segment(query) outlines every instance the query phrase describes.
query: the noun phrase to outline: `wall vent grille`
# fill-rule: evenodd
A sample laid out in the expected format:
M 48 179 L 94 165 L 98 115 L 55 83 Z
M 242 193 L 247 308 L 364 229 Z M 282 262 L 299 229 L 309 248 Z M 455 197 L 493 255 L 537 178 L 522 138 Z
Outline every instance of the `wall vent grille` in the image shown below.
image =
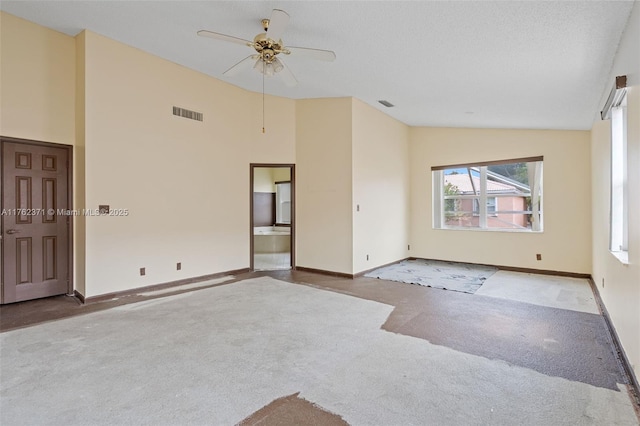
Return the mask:
M 178 116 L 189 119 L 203 122 L 203 113 L 198 112 L 190 110 L 175 106 L 173 106 L 173 115 Z

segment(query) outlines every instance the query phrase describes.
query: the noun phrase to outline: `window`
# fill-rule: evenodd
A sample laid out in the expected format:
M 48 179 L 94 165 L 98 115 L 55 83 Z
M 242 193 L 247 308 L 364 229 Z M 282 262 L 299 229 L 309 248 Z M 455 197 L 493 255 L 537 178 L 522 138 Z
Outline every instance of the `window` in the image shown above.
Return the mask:
M 487 214 L 495 216 L 497 203 L 497 197 L 487 197 Z M 478 199 L 474 199 L 474 209 L 473 211 L 474 215 L 479 215 L 479 201 Z
M 628 263 L 628 206 L 627 167 L 628 163 L 627 156 L 627 119 L 626 76 L 617 76 L 612 89 L 606 101 L 601 114 L 603 120 L 611 119 L 611 159 L 610 202 L 610 238 L 609 249 L 616 257 L 624 263 Z
M 543 231 L 542 210 L 542 157 L 529 158 L 437 167 L 432 167 L 433 187 L 433 226 L 437 229 L 483 229 L 511 231 Z
M 628 248 L 628 209 L 627 204 L 628 200 L 627 189 L 627 119 L 626 96 L 623 95 L 619 105 L 611 108 L 611 194 L 610 249 L 613 252 L 627 252 Z M 625 253 L 621 253 L 623 257 Z
M 276 224 L 291 224 L 291 181 L 285 181 L 283 182 L 276 182 Z

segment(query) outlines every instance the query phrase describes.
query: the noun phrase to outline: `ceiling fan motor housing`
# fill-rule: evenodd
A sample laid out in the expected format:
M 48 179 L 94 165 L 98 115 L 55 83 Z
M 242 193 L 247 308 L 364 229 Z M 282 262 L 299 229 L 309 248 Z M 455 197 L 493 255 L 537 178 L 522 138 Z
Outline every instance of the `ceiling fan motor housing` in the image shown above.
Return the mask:
M 268 37 L 266 33 L 263 33 L 256 35 L 253 41 L 253 46 L 256 51 L 260 54 L 260 56 L 264 61 L 269 63 L 272 62 L 276 55 L 283 53 L 289 53 L 282 47 L 282 40 L 276 41 Z

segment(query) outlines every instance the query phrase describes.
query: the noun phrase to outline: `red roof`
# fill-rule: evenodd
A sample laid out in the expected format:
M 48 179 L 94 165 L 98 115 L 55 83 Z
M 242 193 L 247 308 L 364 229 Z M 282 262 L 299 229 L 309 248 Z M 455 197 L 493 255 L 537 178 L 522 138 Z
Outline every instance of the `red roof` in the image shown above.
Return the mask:
M 450 174 L 444 176 L 445 185 L 449 183 L 457 187 L 459 192 L 463 194 L 472 194 L 474 193 L 472 184 L 468 174 Z M 514 186 L 488 179 L 487 179 L 487 193 L 522 193 Z M 479 194 L 480 182 L 479 177 L 473 176 L 473 184 L 478 192 Z

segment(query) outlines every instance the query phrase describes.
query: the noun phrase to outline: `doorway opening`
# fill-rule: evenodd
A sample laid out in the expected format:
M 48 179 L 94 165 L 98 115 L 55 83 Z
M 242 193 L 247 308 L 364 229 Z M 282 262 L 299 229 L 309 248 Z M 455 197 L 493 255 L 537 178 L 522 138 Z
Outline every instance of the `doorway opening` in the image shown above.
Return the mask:
M 250 243 L 251 259 L 250 266 L 252 270 L 288 270 L 294 268 L 295 262 L 295 164 L 250 164 Z

